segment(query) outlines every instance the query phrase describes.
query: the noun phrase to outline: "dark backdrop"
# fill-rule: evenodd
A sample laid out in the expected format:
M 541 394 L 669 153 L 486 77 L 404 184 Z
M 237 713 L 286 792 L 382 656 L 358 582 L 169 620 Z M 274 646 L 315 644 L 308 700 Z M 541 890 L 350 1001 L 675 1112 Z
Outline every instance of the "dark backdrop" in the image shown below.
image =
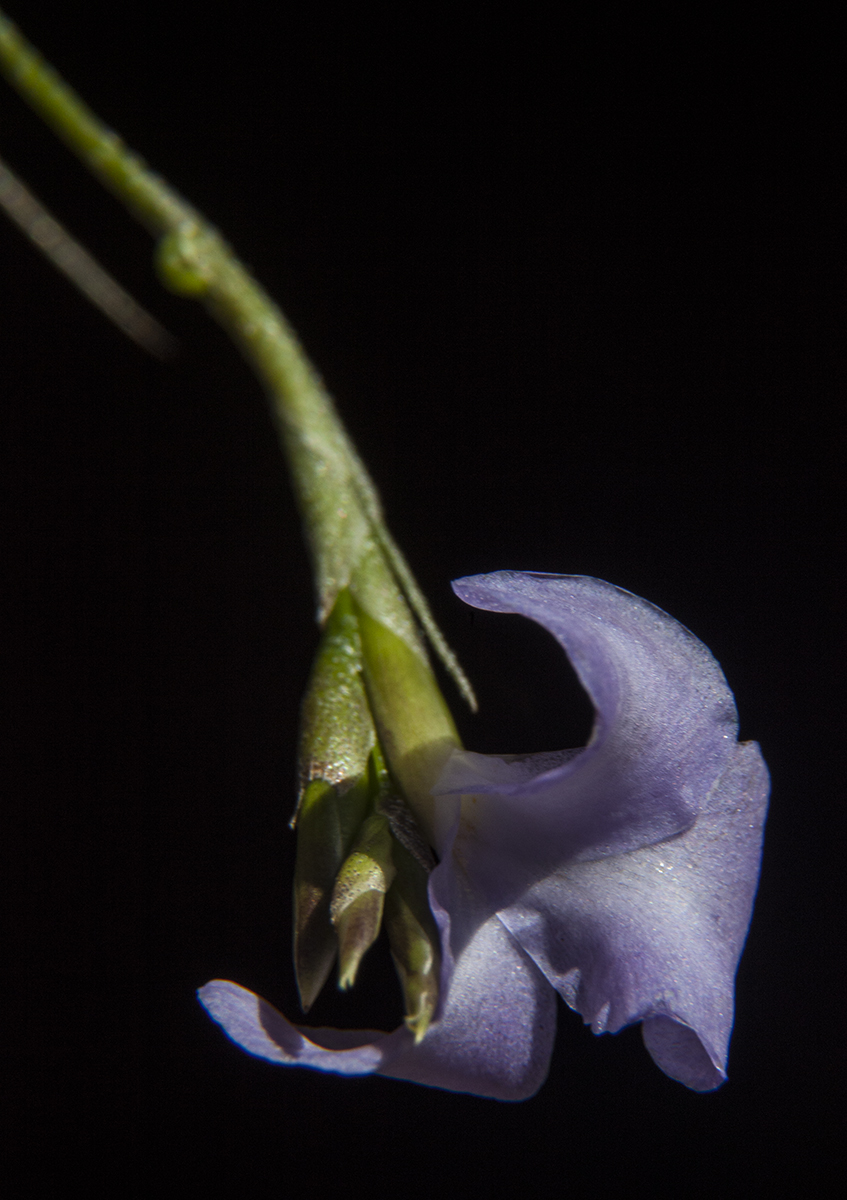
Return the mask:
M 742 736 L 760 740 L 775 781 L 760 894 L 740 974 L 729 1084 L 713 1095 L 693 1096 L 652 1066 L 636 1029 L 596 1040 L 564 1006 L 549 1080 L 537 1097 L 517 1107 L 373 1078 L 356 1081 L 273 1067 L 242 1055 L 199 1010 L 193 990 L 212 976 L 232 977 L 297 1013 L 289 950 L 294 754 L 298 707 L 315 642 L 310 575 L 288 484 L 259 387 L 203 311 L 162 291 L 150 270 L 151 242 L 5 87 L 0 92 L 1 153 L 57 214 L 180 339 L 180 356 L 163 366 L 128 344 L 7 226 L 0 223 L 4 540 L 11 779 L 3 825 L 12 941 L 4 963 L 12 1003 L 4 1087 L 31 1180 L 53 1162 L 119 1194 L 232 1182 L 243 1192 L 325 1194 L 367 1186 L 385 1192 L 535 1193 L 550 1172 L 561 1190 L 619 1186 L 687 1196 L 748 1174 L 764 1187 L 797 1162 L 811 1181 L 825 1161 L 844 1065 L 836 917 L 844 869 L 835 854 L 845 783 L 835 768 L 835 710 L 842 696 L 833 583 L 841 533 L 831 488 L 840 461 L 832 408 L 844 395 L 843 229 L 827 30 L 769 14 L 724 21 L 674 6 L 590 6 L 587 17 L 548 7 L 465 4 L 448 16 L 386 4 L 228 7 L 150 2 L 119 16 L 114 4 L 7 3 L 12 16 L 103 117 L 223 230 L 300 331 L 380 487 L 392 527 L 482 696 L 480 717 L 460 717 L 465 742 L 478 751 L 533 751 L 580 743 L 591 717 L 565 665 L 530 623 L 469 612 L 450 595 L 451 577 L 507 567 L 599 575 L 652 600 L 686 624 L 716 653 L 739 700 Z M 390 969 L 377 953 L 351 999 L 322 998 L 315 1019 L 392 1027 L 400 1013 Z

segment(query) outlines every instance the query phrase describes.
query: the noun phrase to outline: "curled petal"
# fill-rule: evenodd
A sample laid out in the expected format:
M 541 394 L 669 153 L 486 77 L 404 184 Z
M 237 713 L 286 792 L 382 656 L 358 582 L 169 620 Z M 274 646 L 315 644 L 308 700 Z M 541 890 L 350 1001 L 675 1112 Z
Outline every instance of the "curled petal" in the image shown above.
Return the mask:
M 213 980 L 198 990 L 198 997 L 210 1016 L 223 1027 L 228 1036 L 247 1052 L 275 1063 L 311 1067 L 346 1075 L 363 1075 L 379 1069 L 388 1041 L 403 1037 L 405 1031 L 401 1029 L 389 1034 L 363 1030 L 349 1031 L 320 1028 L 301 1030 L 290 1023 L 270 1004 L 254 993 L 229 980 Z
M 380 1070 L 383 1074 L 453 1091 L 465 1092 L 515 1102 L 532 1096 L 546 1079 L 556 1026 L 555 996 L 547 981 L 526 954 L 517 946 L 496 916 L 485 920 L 475 931 L 458 960 L 442 1018 L 432 1025 L 419 1046 L 406 1046 Z
M 544 626 L 561 643 L 596 708 L 596 720 L 589 745 L 581 750 L 499 758 L 458 751 L 451 756 L 435 790 L 439 794 L 469 794 L 478 799 L 464 802 L 464 819 L 456 849 L 475 885 L 480 884 L 495 910 L 503 908 L 564 862 L 592 860 L 660 842 L 692 826 L 705 796 L 723 772 L 736 743 L 737 719 L 732 695 L 716 661 L 702 643 L 663 611 L 623 590 L 592 578 L 542 575 L 505 571 L 455 581 L 454 590 L 466 603 L 488 610 L 523 614 Z
M 567 652 L 598 711 L 592 740 L 584 751 L 501 759 L 454 754 L 436 789 L 442 794 L 474 790 L 462 803 L 462 819 L 451 860 L 561 994 L 600 1034 L 641 1019 L 646 1047 L 664 1072 L 697 1090 L 710 1090 L 723 1082 L 732 1017 L 734 976 L 749 922 L 757 883 L 768 788 L 768 774 L 757 745 L 737 743 L 734 704 L 720 668 L 706 648 L 678 623 L 643 600 L 597 580 L 504 572 L 458 581 L 455 591 L 474 606 L 530 616 L 551 631 Z
M 229 981 L 213 980 L 198 991 L 200 1001 L 233 1041 L 252 1054 L 280 1064 L 305 1066 L 347 1075 L 376 1073 L 440 1088 L 506 1100 L 521 1100 L 536 1093 L 546 1077 L 555 1031 L 555 997 L 546 979 L 495 916 L 481 921 L 474 914 L 473 897 L 458 898 L 459 877 L 436 868 L 431 879 L 433 911 L 441 929 L 445 964 L 443 1009 L 418 1045 L 405 1025 L 391 1033 L 294 1027 L 272 1006 L 253 993 Z M 436 896 L 439 885 L 450 889 L 450 895 Z M 448 901 L 453 911 L 450 916 L 441 901 Z

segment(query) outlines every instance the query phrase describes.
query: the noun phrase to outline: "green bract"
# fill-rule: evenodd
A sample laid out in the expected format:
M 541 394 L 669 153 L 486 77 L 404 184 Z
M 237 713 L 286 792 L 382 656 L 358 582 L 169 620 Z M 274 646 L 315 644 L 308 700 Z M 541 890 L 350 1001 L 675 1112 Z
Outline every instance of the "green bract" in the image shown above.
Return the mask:
M 302 1006 L 307 1011 L 327 979 L 340 945 L 340 986 L 352 985 L 362 956 L 377 937 L 386 910 L 390 942 L 407 1000 L 408 1021 L 421 1036 L 437 1003 L 438 942 L 426 900 L 425 854 L 409 852 L 434 837 L 431 789 L 449 753 L 459 744 L 455 727 L 430 668 L 424 643 L 425 636 L 473 707 L 471 688 L 439 631 L 403 557 L 387 530 L 375 487 L 351 443 L 328 394 L 281 312 L 237 259 L 219 233 L 138 157 L 83 104 L 0 12 L 0 64 L 8 79 L 92 170 L 159 239 L 155 263 L 163 282 L 176 293 L 199 299 L 236 342 L 268 392 L 301 511 L 313 563 L 318 620 L 323 632 L 303 707 L 297 828 L 294 953 Z

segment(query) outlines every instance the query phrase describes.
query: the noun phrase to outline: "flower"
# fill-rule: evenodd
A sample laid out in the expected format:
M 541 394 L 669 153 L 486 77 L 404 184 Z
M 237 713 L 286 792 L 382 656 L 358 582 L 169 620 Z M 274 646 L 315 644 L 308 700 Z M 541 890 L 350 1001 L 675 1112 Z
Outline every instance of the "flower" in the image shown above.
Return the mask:
M 566 651 L 597 712 L 591 739 L 584 749 L 498 758 L 455 750 L 434 790 L 438 803 L 440 862 L 430 876 L 429 897 L 443 947 L 440 1011 L 419 1045 L 405 1026 L 391 1033 L 296 1028 L 261 998 L 231 982 L 214 980 L 198 992 L 208 1012 L 243 1049 L 272 1061 L 349 1074 L 373 1073 L 511 1101 L 534 1095 L 546 1076 L 555 1030 L 556 991 L 600 1034 L 641 1021 L 646 1047 L 663 1072 L 697 1091 L 711 1090 L 723 1082 L 733 1015 L 733 985 L 757 884 L 768 787 L 767 770 L 756 743 L 738 743 L 735 704 L 721 670 L 705 646 L 666 613 L 622 589 L 592 578 L 503 571 L 459 580 L 452 586 L 461 599 L 477 608 L 525 615 L 545 627 Z

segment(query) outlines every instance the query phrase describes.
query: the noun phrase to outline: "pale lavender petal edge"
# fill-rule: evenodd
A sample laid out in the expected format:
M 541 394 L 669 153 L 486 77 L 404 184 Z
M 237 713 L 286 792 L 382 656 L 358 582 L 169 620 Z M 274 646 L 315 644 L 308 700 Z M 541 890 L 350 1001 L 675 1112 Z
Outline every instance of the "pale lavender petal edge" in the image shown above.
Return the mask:
M 351 1076 L 375 1073 L 432 1087 L 514 1102 L 534 1095 L 546 1078 L 556 1029 L 555 992 L 529 956 L 516 943 L 496 916 L 479 913 L 476 897 L 467 889 L 449 854 L 430 876 L 430 904 L 441 935 L 443 959 L 442 982 L 443 1007 L 418 1045 L 404 1025 L 392 1032 L 296 1027 L 263 998 L 231 981 L 213 980 L 198 991 L 200 1002 L 233 1041 L 247 1052 L 277 1064 L 306 1067 Z
M 460 599 L 477 608 L 526 616 L 545 627 L 563 647 L 595 706 L 596 720 L 590 743 L 581 753 L 498 757 L 455 752 L 434 789 L 437 795 L 466 794 L 492 798 L 490 804 L 478 806 L 478 833 L 488 852 L 496 852 L 498 840 L 512 864 L 520 857 L 529 863 L 617 854 L 674 835 L 693 823 L 703 797 L 723 770 L 737 737 L 737 718 L 732 694 L 716 661 L 705 646 L 681 624 L 645 600 L 601 580 L 580 576 L 557 576 L 501 571 L 454 581 L 453 587 Z
M 390 1054 L 390 1039 L 404 1034 L 403 1029 L 390 1034 L 373 1031 L 356 1031 L 352 1045 L 337 1030 L 316 1028 L 302 1031 L 292 1024 L 275 1008 L 255 993 L 229 980 L 212 980 L 197 991 L 198 998 L 212 1019 L 222 1026 L 228 1037 L 248 1053 L 277 1064 L 304 1066 L 345 1075 L 360 1075 L 375 1072 L 384 1060 L 386 1049 Z
M 405 1026 L 389 1033 L 296 1027 L 263 998 L 231 981 L 214 980 L 198 990 L 198 998 L 208 1013 L 243 1050 L 276 1064 L 306 1067 L 349 1076 L 377 1073 L 400 1080 L 507 1101 L 519 1101 L 533 1095 L 545 1080 L 555 1033 L 555 1003 L 553 989 L 496 918 L 491 918 L 475 931 L 457 963 L 444 1012 L 417 1046 Z

